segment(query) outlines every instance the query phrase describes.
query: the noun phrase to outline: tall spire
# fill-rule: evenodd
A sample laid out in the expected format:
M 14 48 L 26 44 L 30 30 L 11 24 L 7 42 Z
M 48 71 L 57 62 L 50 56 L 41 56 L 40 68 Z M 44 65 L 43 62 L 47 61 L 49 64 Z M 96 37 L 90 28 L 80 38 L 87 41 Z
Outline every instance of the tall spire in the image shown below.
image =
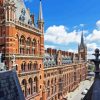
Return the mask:
M 81 37 L 81 41 L 78 52 L 79 54 L 79 60 L 81 63 L 81 59 L 85 61 L 86 60 L 87 50 L 86 44 L 84 42 L 84 38 L 83 31 L 82 29 Z
M 84 45 L 84 39 L 83 35 L 83 31 L 82 29 L 81 40 L 81 44 Z
M 44 20 L 43 19 L 42 6 L 41 0 L 40 1 L 40 7 L 39 12 L 38 21 L 43 22 Z
M 42 10 L 42 5 L 41 0 L 40 1 L 40 6 L 38 19 L 37 25 L 38 23 L 38 27 L 41 31 L 43 35 L 44 32 L 44 22 Z

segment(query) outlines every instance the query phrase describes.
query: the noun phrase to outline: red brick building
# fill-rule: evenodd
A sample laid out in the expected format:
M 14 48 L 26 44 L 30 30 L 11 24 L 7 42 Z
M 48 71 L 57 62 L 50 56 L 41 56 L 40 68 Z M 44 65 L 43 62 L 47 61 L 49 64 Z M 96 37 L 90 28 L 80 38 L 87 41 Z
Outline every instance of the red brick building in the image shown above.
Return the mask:
M 48 48 L 49 49 L 45 50 L 44 61 L 44 75 L 45 87 L 47 91 L 46 92 L 46 100 L 64 100 L 62 99 L 67 98 L 67 93 L 71 92 L 76 89 L 79 85 L 80 82 L 86 79 L 87 73 L 87 48 L 85 42 L 84 44 L 84 39 L 83 34 L 82 32 L 81 38 L 81 42 L 79 46 L 78 47 L 78 53 L 75 53 L 59 50 Z
M 46 51 L 45 55 L 44 56 L 44 75 L 45 87 L 47 91 L 46 92 L 46 100 L 64 100 L 62 99 L 67 98 L 67 93 L 71 92 L 76 89 L 79 85 L 80 82 L 84 80 L 85 80 L 85 79 L 87 75 L 87 66 L 85 60 L 82 59 L 84 58 L 78 58 L 80 57 L 79 54 L 75 54 L 70 52 L 64 51 L 48 48 Z
M 40 4 L 39 15 L 37 22 L 37 28 L 35 25 L 34 19 L 34 15 L 31 15 L 29 9 L 27 9 L 23 1 L 24 0 L 0 0 L 0 53 L 3 53 L 5 58 L 4 61 L 7 70 L 11 70 L 11 69 L 15 68 L 18 74 L 19 81 L 22 88 L 23 93 L 26 98 L 26 100 L 61 100 L 66 96 L 68 92 L 72 91 L 78 86 L 81 81 L 85 79 L 87 71 L 86 60 L 86 53 L 87 55 L 86 45 L 84 45 L 84 44 L 83 34 L 81 38 L 81 43 L 79 46 L 78 50 L 78 54 L 75 54 L 70 52 L 59 50 L 49 48 L 45 51 L 45 55 L 44 52 L 44 22 L 42 12 L 42 5 L 40 0 Z
M 26 7 L 23 1 L 24 0 L 0 0 L 0 43 L 5 45 L 0 47 L 0 52 L 5 53 L 5 59 L 4 61 L 6 65 L 8 70 L 12 69 L 12 67 L 16 67 L 16 71 L 17 71 L 21 87 L 22 87 L 22 90 L 27 100 L 38 100 L 42 99 L 43 95 L 43 81 L 44 77 L 43 64 L 44 46 L 44 23 L 42 15 L 42 6 L 40 1 L 40 6 L 39 15 L 37 23 L 38 27 L 35 26 L 34 19 L 34 15 L 31 15 L 28 8 L 27 10 Z M 14 55 L 15 62 L 16 66 L 13 66 L 13 59 L 12 61 L 13 56 Z

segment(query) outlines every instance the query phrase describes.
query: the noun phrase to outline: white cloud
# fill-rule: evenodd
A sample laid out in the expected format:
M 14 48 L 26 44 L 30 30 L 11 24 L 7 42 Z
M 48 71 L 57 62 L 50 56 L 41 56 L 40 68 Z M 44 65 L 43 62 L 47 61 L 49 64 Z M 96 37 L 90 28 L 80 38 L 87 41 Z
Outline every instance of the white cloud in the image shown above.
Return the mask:
M 58 48 L 54 45 L 45 45 L 45 49 L 50 48 L 54 48 L 52 49 Z
M 99 19 L 96 23 L 97 28 L 100 29 L 100 21 Z
M 51 42 L 57 44 L 67 43 L 65 44 L 74 43 L 79 43 L 80 41 L 80 31 L 78 32 L 76 32 L 76 30 L 71 31 L 73 32 L 68 32 L 68 28 L 66 28 L 66 27 L 62 25 L 58 26 L 55 25 L 51 26 L 46 30 L 45 35 L 45 41 Z
M 77 53 L 79 52 L 75 49 L 76 50 L 70 49 L 67 51 Z
M 63 44 L 67 44 L 65 45 L 72 43 L 80 43 L 81 36 L 82 30 L 81 31 L 79 27 L 78 31 L 76 31 L 76 28 L 80 26 L 81 27 L 85 26 L 83 25 L 85 24 L 81 24 L 78 26 L 74 26 L 74 28 L 73 26 L 74 30 L 70 32 L 67 32 L 71 29 L 69 29 L 63 25 L 55 26 L 57 25 L 50 26 L 46 31 L 44 37 L 45 35 L 45 42 L 49 42 L 53 44 L 53 46 L 49 46 L 49 45 L 46 47 L 57 48 L 55 45 L 57 44 L 61 46 L 62 43 Z M 87 53 L 88 51 L 88 58 L 93 58 L 92 54 L 93 54 L 95 49 L 98 48 L 100 49 L 100 44 L 99 46 L 100 42 L 100 21 L 99 19 L 96 23 L 96 27 L 98 28 L 93 29 L 92 32 L 89 33 L 89 32 L 89 30 L 84 30 L 83 33 L 88 33 L 88 34 L 85 34 L 86 37 L 85 37 L 88 50 Z M 68 51 L 73 52 L 77 52 L 77 50 L 74 50 L 70 48 L 69 49 Z M 61 48 L 63 47 L 59 47 Z
M 82 32 L 82 31 L 79 30 L 77 33 L 76 30 L 71 31 L 73 32 L 68 32 L 65 26 L 62 25 L 58 26 L 53 25 L 55 26 L 51 26 L 46 30 L 45 37 L 45 41 L 47 41 L 57 44 L 67 43 L 65 44 L 74 43 L 79 43 L 80 41 L 80 36 Z M 86 38 L 87 42 L 100 41 L 100 31 L 96 29 L 94 29 L 91 34 L 89 34 Z M 88 33 L 87 29 L 86 31 L 85 29 L 84 33 Z
M 95 43 L 91 43 L 87 44 L 87 47 L 89 51 L 92 51 L 97 48 L 97 44 Z
M 78 28 L 77 24 L 76 26 L 73 26 L 73 29 L 78 29 Z
M 80 27 L 82 31 L 82 28 L 86 25 L 84 24 L 80 24 L 78 25 L 73 26 L 73 29 L 80 29 Z
M 85 26 L 85 24 L 81 24 L 78 26 L 83 27 Z
M 96 25 L 97 29 L 93 29 L 93 31 L 86 37 L 86 41 L 89 42 L 100 42 L 100 21 L 99 19 L 96 23 Z
M 87 49 L 88 47 L 87 54 L 88 54 L 87 57 L 89 59 L 94 59 L 95 57 L 91 54 L 93 54 L 96 48 L 100 49 L 100 46 L 96 43 L 91 43 L 87 44 Z
M 86 38 L 87 41 L 98 41 L 99 43 L 100 39 L 100 31 L 96 29 L 94 29 L 91 34 L 89 34 Z

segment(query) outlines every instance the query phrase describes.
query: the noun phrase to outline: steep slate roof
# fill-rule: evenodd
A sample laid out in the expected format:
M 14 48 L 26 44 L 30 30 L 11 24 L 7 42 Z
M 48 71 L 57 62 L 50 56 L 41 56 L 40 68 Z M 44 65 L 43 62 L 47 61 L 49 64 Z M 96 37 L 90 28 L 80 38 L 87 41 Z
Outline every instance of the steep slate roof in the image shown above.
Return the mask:
M 44 62 L 44 68 L 46 68 L 56 66 L 57 62 L 56 64 L 57 60 L 57 54 L 51 55 L 49 53 L 45 53 L 44 55 L 44 59 L 43 64 Z M 62 54 L 62 64 L 67 64 L 72 63 L 72 58 L 69 56 L 63 56 Z
M 20 21 L 26 24 L 34 27 L 35 23 L 34 24 L 32 20 L 33 20 L 31 17 L 29 9 L 27 9 L 25 5 L 24 0 L 5 0 L 4 5 L 11 4 L 15 6 L 15 17 L 16 21 Z M 40 1 L 40 5 L 39 10 L 38 21 L 37 19 L 38 23 L 44 23 L 42 9 L 42 5 L 41 0 Z
M 20 86 L 16 72 L 17 71 L 11 70 L 13 71 L 0 71 L 0 100 L 25 100 L 23 93 L 21 89 L 21 86 Z
M 26 11 L 25 12 L 25 19 L 24 21 L 27 25 L 28 23 L 28 21 L 31 20 L 30 15 L 27 9 L 26 8 L 26 7 L 23 0 L 14 0 L 16 8 L 16 19 L 19 20 L 19 17 L 23 14 L 24 14 L 23 12 L 22 14 L 22 10 Z
M 24 3 L 24 0 L 5 0 L 4 5 L 7 4 L 14 4 L 16 8 L 15 9 L 15 17 L 18 22 L 19 20 L 25 23 L 26 24 L 28 24 L 29 21 L 32 22 L 29 12 L 26 7 Z M 31 22 L 31 26 L 34 26 L 33 22 L 32 24 Z M 22 18 L 24 20 L 21 20 L 21 16 Z

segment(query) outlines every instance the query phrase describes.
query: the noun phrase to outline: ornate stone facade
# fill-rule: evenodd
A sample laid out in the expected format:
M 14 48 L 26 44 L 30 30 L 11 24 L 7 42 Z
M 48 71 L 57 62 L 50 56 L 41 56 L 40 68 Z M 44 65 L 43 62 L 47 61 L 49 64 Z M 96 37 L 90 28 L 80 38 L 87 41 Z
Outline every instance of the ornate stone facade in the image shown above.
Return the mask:
M 15 70 L 10 70 L 12 71 L 6 71 L 0 72 L 0 100 L 25 100 L 25 98 L 21 89 L 21 87 L 19 83 L 17 75 Z
M 67 98 L 67 93 L 71 92 L 76 89 L 81 81 L 85 80 L 85 79 L 87 75 L 87 67 L 86 62 L 82 60 L 82 61 L 79 60 L 80 58 L 79 54 L 76 54 L 69 52 L 58 50 L 58 51 L 55 49 L 48 48 L 48 49 L 44 51 L 46 52 L 44 58 L 44 76 L 45 86 L 47 91 L 46 92 L 46 100 L 64 100 L 62 99 Z
M 44 22 L 42 12 L 42 5 L 40 0 L 40 8 L 39 15 L 37 23 L 38 27 L 35 26 L 34 20 L 34 16 L 30 14 L 30 13 L 29 9 L 26 9 L 25 5 L 23 1 L 24 0 L 0 0 L 0 49 L 0 53 L 4 53 L 4 58 L 3 62 L 5 63 L 6 67 L 7 70 L 14 69 L 12 68 L 16 69 L 21 87 L 23 92 L 26 99 L 27 100 L 61 100 L 65 97 L 66 97 L 67 93 L 74 90 L 78 85 L 81 81 L 85 79 L 86 75 L 87 68 L 85 60 L 86 54 L 86 50 L 85 53 L 81 51 L 81 56 L 80 55 L 80 48 L 78 54 L 76 54 L 69 52 L 58 50 L 52 49 L 50 48 L 46 50 L 44 55 Z M 82 59 L 82 61 L 80 57 L 84 57 L 84 59 Z
M 43 99 L 43 81 L 44 77 L 43 64 L 44 46 L 44 23 L 42 15 L 42 9 L 41 0 L 40 3 L 40 8 L 39 17 L 37 22 L 38 27 L 37 28 L 34 24 L 34 16 L 30 14 L 29 9 L 26 9 L 25 5 L 23 1 L 24 0 L 0 0 L 0 43 L 1 47 L 0 48 L 0 52 L 4 54 L 5 58 L 4 60 L 6 67 L 7 65 L 7 70 L 9 70 L 15 68 L 18 74 L 19 79 L 22 90 L 27 100 L 39 100 Z M 13 60 L 14 55 L 16 57 Z M 13 61 L 15 59 L 14 63 Z M 2 45 L 3 44 L 5 45 Z

